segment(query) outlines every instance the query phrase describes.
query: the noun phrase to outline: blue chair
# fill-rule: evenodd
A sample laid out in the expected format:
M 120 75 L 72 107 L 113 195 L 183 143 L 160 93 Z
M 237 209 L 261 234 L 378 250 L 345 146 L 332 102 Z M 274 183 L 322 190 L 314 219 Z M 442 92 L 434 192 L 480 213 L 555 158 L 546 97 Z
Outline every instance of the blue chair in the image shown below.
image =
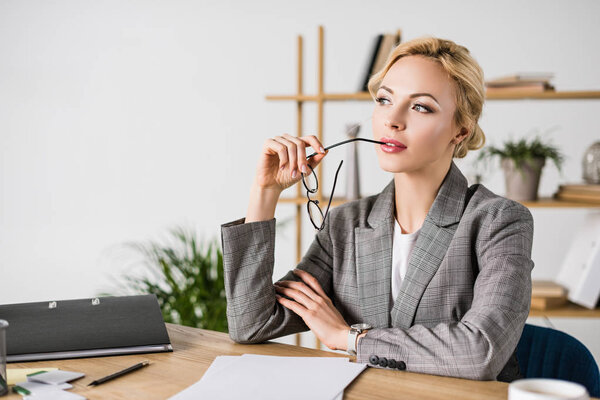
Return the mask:
M 600 374 L 598 366 L 589 350 L 577 339 L 563 332 L 553 329 L 526 324 L 517 347 L 517 356 L 521 374 L 526 378 L 554 378 L 579 383 L 585 386 L 592 397 L 600 397 Z

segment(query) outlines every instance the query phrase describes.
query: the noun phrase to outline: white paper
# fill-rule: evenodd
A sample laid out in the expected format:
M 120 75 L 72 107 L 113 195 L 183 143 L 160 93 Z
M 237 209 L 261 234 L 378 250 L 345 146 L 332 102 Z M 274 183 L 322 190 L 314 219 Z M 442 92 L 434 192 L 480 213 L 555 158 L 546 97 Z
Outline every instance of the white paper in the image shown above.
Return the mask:
M 85 373 L 67 371 L 59 370 L 54 370 L 56 371 L 51 371 L 33 375 L 27 377 L 28 381 L 33 382 L 39 382 L 48 384 L 57 385 L 77 379 L 85 376 Z
M 73 393 L 68 392 L 61 390 L 54 390 L 52 391 L 47 391 L 39 393 L 34 395 L 28 396 L 23 397 L 23 400 L 86 400 L 86 398 L 80 395 Z
M 278 357 L 246 354 L 240 357 L 230 356 L 217 357 L 206 372 L 200 381 L 174 396 L 170 400 L 181 400 L 207 398 L 218 400 L 236 398 L 268 400 L 293 399 L 335 400 L 343 396 L 343 390 L 349 384 L 366 368 L 366 364 L 349 363 L 348 358 L 330 357 Z
M 62 384 L 58 385 L 51 385 L 38 382 L 25 381 L 25 382 L 18 383 L 15 385 L 27 390 L 33 394 L 37 394 L 38 392 L 55 391 L 61 391 L 67 389 L 71 389 L 73 386 L 67 383 Z

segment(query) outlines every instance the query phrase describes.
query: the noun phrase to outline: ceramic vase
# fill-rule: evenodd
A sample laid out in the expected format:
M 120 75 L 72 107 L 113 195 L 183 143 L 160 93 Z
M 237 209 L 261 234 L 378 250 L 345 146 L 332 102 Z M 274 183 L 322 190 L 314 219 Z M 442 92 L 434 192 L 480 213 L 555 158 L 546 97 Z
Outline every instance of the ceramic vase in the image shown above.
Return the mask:
M 545 166 L 545 158 L 535 158 L 535 159 L 523 161 L 520 168 L 517 167 L 512 159 L 502 159 L 501 164 L 505 175 L 506 197 L 516 201 L 535 201 L 538 197 L 538 191 L 542 168 Z

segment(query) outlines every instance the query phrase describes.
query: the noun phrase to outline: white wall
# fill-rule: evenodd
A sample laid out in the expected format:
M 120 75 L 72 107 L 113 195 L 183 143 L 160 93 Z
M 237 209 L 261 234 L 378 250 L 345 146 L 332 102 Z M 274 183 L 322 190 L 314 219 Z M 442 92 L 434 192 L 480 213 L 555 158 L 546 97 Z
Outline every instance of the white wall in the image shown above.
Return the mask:
M 195 228 L 207 238 L 218 237 L 220 224 L 243 216 L 259 148 L 267 137 L 295 131 L 294 104 L 265 101 L 265 95 L 293 93 L 296 80 L 296 35 L 305 37 L 305 90 L 308 94 L 316 89 L 317 26 L 325 25 L 325 89 L 329 92 L 356 91 L 374 35 L 402 28 L 404 40 L 427 34 L 453 39 L 469 48 L 490 78 L 521 71 L 554 71 L 556 89 L 600 89 L 599 1 L 441 1 L 413 2 L 390 0 L 376 2 L 307 0 L 295 3 L 276 1 L 39 1 L 3 0 L 0 5 L 0 303 L 87 297 L 112 288 L 109 276 L 124 271 L 129 260 L 119 252 L 121 243 L 159 238 L 171 227 L 182 223 Z M 491 142 L 498 144 L 506 137 L 530 134 L 532 130 L 547 131 L 568 156 L 562 177 L 551 166 L 544 171 L 540 194 L 551 195 L 559 183 L 580 180 L 582 151 L 600 136 L 597 122 L 600 100 L 584 101 L 522 101 L 488 102 L 480 124 Z M 585 220 L 588 210 L 535 210 L 534 277 L 555 277 L 572 234 Z M 370 117 L 371 102 L 326 104 L 325 144 L 342 139 L 345 124 Z M 360 147 L 363 194 L 375 194 L 392 178 L 380 171 L 370 146 Z M 281 229 L 277 244 L 277 277 L 294 264 L 293 229 Z M 500 172 L 486 174 L 484 183 L 499 194 L 504 191 Z M 305 133 L 316 132 L 315 106 L 306 105 Z M 280 221 L 292 215 L 294 207 L 287 205 L 277 211 Z M 469 159 L 458 163 L 467 175 L 472 172 Z M 313 234 L 306 224 L 305 248 Z M 332 172 L 330 167 L 324 181 L 331 182 Z M 344 191 L 343 172 L 338 194 Z M 368 123 L 361 134 L 370 136 Z M 330 158 L 343 157 L 343 149 Z

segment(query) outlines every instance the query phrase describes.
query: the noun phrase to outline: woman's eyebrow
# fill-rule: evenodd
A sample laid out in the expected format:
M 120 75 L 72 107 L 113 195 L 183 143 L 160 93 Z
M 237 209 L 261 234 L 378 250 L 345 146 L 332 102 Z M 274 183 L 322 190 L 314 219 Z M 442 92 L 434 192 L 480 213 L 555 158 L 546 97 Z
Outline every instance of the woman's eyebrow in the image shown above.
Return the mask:
M 410 95 L 409 94 L 409 98 L 412 98 L 424 96 L 431 97 L 439 106 L 439 103 L 435 97 L 432 94 L 424 92 L 422 93 L 414 93 Z M 387 91 L 391 94 L 394 94 L 393 90 L 391 88 L 382 85 L 381 87 L 379 88 Z

